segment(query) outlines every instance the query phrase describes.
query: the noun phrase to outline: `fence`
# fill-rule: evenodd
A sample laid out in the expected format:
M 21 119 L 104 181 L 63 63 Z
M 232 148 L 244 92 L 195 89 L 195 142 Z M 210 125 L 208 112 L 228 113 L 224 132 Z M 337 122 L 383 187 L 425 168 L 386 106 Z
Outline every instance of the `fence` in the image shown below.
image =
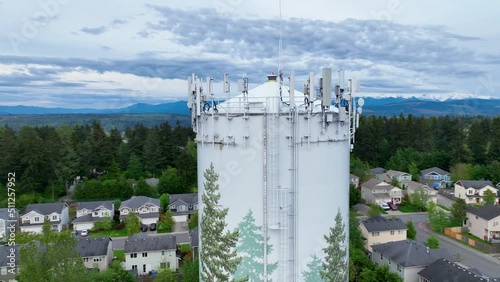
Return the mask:
M 468 232 L 467 228 L 465 227 L 452 227 L 450 228 L 445 228 L 444 233 L 445 235 L 455 239 L 463 242 L 467 244 L 483 251 L 487 253 L 500 253 L 500 244 L 489 244 L 463 236 L 461 233 Z

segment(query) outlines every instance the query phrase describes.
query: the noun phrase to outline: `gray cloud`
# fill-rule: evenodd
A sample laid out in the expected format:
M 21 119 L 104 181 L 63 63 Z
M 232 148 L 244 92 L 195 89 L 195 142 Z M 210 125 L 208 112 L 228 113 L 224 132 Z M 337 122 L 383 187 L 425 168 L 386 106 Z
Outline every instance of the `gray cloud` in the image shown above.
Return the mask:
M 81 31 L 90 34 L 94 35 L 98 35 L 103 33 L 107 31 L 107 28 L 105 26 L 101 26 L 99 27 L 84 27 L 79 30 Z

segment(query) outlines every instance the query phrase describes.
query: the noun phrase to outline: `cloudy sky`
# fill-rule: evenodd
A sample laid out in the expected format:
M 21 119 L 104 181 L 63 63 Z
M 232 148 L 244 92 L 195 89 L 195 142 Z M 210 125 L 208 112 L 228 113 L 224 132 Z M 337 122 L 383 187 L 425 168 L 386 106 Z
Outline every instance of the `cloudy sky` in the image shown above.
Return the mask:
M 0 0 L 0 105 L 27 105 L 48 107 L 93 108 L 117 108 L 140 102 L 155 104 L 184 98 L 187 92 L 186 77 L 194 72 L 203 77 L 210 76 L 220 83 L 224 73 L 229 73 L 233 83 L 245 72 L 254 86 L 265 81 L 265 75 L 278 69 L 278 45 L 281 29 L 283 36 L 282 62 L 285 75 L 292 70 L 298 74 L 296 88 L 300 89 L 309 71 L 320 72 L 322 67 L 345 68 L 346 77 L 355 77 L 361 81 L 361 95 L 370 96 L 390 95 L 395 96 L 427 95 L 440 98 L 452 96 L 500 97 L 500 20 L 498 16 L 500 1 L 430 0 L 375 0 L 327 1 L 323 0 L 291 1 L 281 0 L 281 27 L 279 1 L 260 0 L 154 1 L 38 0 L 20 1 Z

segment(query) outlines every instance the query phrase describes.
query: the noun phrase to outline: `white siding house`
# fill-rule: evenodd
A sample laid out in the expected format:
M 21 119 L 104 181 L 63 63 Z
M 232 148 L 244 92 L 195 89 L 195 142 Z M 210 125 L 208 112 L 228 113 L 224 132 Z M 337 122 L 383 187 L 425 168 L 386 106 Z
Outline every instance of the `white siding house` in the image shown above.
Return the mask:
M 157 271 L 163 268 L 169 268 L 173 270 L 177 270 L 179 265 L 178 263 L 179 259 L 176 254 L 176 236 L 171 235 L 151 236 L 141 233 L 139 233 L 128 238 L 125 242 L 125 269 L 128 270 L 136 271 L 138 275 L 148 273 L 153 270 Z
M 190 215 L 194 213 L 194 211 L 198 210 L 198 193 L 192 193 L 190 194 L 173 194 L 169 196 L 169 202 L 168 209 L 174 213 L 173 217 L 176 222 L 184 222 L 188 220 Z
M 55 231 L 59 232 L 66 228 L 68 224 L 69 220 L 68 207 L 65 203 L 48 203 L 44 204 L 29 204 L 26 208 L 23 215 L 21 217 L 20 227 L 22 232 L 28 232 L 41 233 L 45 218 L 49 220 L 49 222 L 52 226 Z
M 78 238 L 77 249 L 78 253 L 83 258 L 84 264 L 87 268 L 96 268 L 102 271 L 107 269 L 111 263 L 113 258 L 113 240 L 109 237 L 103 237 L 99 238 Z
M 95 222 L 101 221 L 108 217 L 113 218 L 114 212 L 114 202 L 110 201 L 97 201 L 93 202 L 79 202 L 77 206 L 76 217 L 73 221 L 73 230 L 77 230 L 79 231 L 93 228 Z
M 497 196 L 498 191 L 491 181 L 473 180 L 460 180 L 455 183 L 455 197 L 460 198 L 465 200 L 467 204 L 482 204 L 483 200 L 484 192 L 487 190 L 491 190 L 496 197 L 495 202 L 497 205 L 500 201 L 500 200 Z
M 134 212 L 140 219 L 142 224 L 147 225 L 155 223 L 159 220 L 160 202 L 158 199 L 156 199 L 144 196 L 133 196 L 132 198 L 126 201 L 122 202 L 119 209 L 120 213 L 120 220 L 125 220 L 127 216 L 130 212 Z

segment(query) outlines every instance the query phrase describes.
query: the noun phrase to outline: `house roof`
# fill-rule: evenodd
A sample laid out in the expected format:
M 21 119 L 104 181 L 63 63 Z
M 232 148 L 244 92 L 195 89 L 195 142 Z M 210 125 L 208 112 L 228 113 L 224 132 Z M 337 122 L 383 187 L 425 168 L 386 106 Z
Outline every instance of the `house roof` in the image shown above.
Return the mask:
M 428 186 L 428 185 L 413 181 L 408 181 L 408 182 L 404 184 L 406 184 L 407 190 L 416 190 L 420 188 L 427 190 L 431 192 L 432 192 L 436 191 Z
M 25 214 L 30 213 L 28 212 L 34 211 L 42 215 L 49 215 L 55 212 L 59 214 L 61 214 L 63 210 L 63 209 L 68 206 L 64 203 L 60 202 L 56 203 L 52 203 L 34 204 L 30 204 L 25 208 L 24 213 Z
M 100 237 L 98 238 L 78 238 L 77 246 L 77 250 L 80 256 L 85 257 L 102 256 L 106 255 L 108 250 L 109 244 L 112 244 L 112 239 L 109 237 Z
M 134 209 L 140 208 L 142 206 L 147 203 L 150 203 L 155 205 L 159 207 L 161 202 L 157 199 L 152 198 L 144 196 L 134 196 L 130 199 L 122 202 L 120 206 L 120 209 L 127 207 L 127 208 Z
M 371 246 L 373 251 L 379 253 L 400 265 L 404 267 L 409 267 L 428 266 L 438 259 L 443 257 L 446 258 L 450 258 L 449 253 L 444 249 L 430 249 L 423 245 L 414 241 L 406 240 L 398 241 L 374 245 Z
M 159 218 L 159 212 L 155 212 L 151 213 L 142 214 L 138 213 L 135 213 L 140 219 L 145 218 Z M 124 220 L 128 215 L 128 214 L 126 215 L 120 215 L 120 220 Z
M 19 258 L 19 251 L 21 247 L 20 243 L 13 246 L 10 246 L 6 244 L 4 245 L 0 245 L 0 267 L 6 267 L 7 265 L 10 261 L 9 255 L 11 255 L 11 253 L 10 249 L 13 248 L 15 249 L 15 258 Z M 19 261 L 20 260 L 16 259 L 16 265 L 19 265 Z
M 191 246 L 194 247 L 198 247 L 199 245 L 199 228 L 198 226 L 189 231 L 189 235 L 191 238 Z
M 386 170 L 384 168 L 378 167 L 376 168 L 370 169 L 371 172 L 376 175 L 376 174 L 380 174 L 385 173 Z
M 481 189 L 488 185 L 494 188 L 496 188 L 495 187 L 491 181 L 479 180 L 460 180 L 455 183 L 465 188 L 468 188 Z
M 96 209 L 101 206 L 102 206 L 107 209 L 112 211 L 114 206 L 114 202 L 112 201 L 93 201 L 91 202 L 78 202 L 77 206 L 77 210 L 87 209 L 88 210 L 92 210 Z
M 430 173 L 435 172 L 436 174 L 443 175 L 447 175 L 450 173 L 446 171 L 437 167 L 432 167 L 427 169 L 421 170 L 421 174 L 426 175 Z
M 402 175 L 403 174 L 408 174 L 409 176 L 409 173 L 400 171 L 392 170 L 388 170 L 387 172 L 386 170 L 386 175 L 390 177 L 390 178 Z
M 191 239 L 189 233 L 190 232 L 182 232 L 180 233 L 175 233 L 176 241 L 177 244 L 182 244 L 191 243 Z
M 169 204 L 172 204 L 177 201 L 180 200 L 189 205 L 192 205 L 198 202 L 198 194 L 196 193 L 191 193 L 187 194 L 171 194 L 169 197 Z
M 0 208 L 0 219 L 9 220 L 17 220 L 18 218 L 18 210 L 16 209 L 14 209 L 14 214 L 13 212 L 14 217 L 11 217 L 11 213 L 9 212 L 9 208 Z
M 500 207 L 492 205 L 486 205 L 479 208 L 472 206 L 468 206 L 467 208 L 467 212 L 471 212 L 470 213 L 487 220 L 490 220 L 499 216 L 500 216 Z
M 406 226 L 401 219 L 397 218 L 394 219 L 390 218 L 386 218 L 381 216 L 377 216 L 373 218 L 360 221 L 364 225 L 368 232 L 388 231 L 393 230 L 406 230 L 407 228 Z
M 176 249 L 176 237 L 171 235 L 151 236 L 139 233 L 141 235 L 134 235 L 128 238 L 125 242 L 125 253 L 143 252 L 150 251 L 155 251 Z
M 471 269 L 466 269 L 463 267 L 444 258 L 440 258 L 424 269 L 419 272 L 418 271 L 418 275 L 430 282 L 454 281 L 467 282 L 473 282 L 486 281 L 484 276 L 478 273 L 476 273 Z M 491 279 L 488 281 L 500 281 L 496 279 Z
M 369 189 L 384 189 L 391 190 L 395 188 L 401 189 L 399 188 L 394 186 L 383 181 L 382 181 L 375 179 L 370 179 L 362 184 L 362 187 Z
M 88 214 L 83 216 L 75 218 L 72 222 L 75 223 L 89 222 L 93 222 L 104 221 L 105 217 L 94 217 L 90 214 Z

